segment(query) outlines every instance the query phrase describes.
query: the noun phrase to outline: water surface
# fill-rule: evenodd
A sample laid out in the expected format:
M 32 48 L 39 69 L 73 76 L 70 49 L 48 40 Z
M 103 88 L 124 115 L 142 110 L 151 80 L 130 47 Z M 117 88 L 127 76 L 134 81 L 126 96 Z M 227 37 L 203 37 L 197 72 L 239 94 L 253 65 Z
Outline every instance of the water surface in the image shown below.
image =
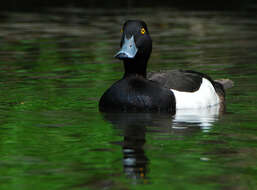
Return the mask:
M 67 9 L 49 10 L 47 14 L 23 13 L 1 13 L 0 18 L 0 144 L 0 189 L 9 189 L 96 189 L 195 189 L 200 190 L 223 189 L 254 190 L 257 185 L 257 140 L 256 136 L 257 94 L 257 20 L 255 15 L 232 12 L 184 12 L 168 9 L 107 10 Z M 190 69 L 209 74 L 214 78 L 230 78 L 235 82 L 235 86 L 227 91 L 227 106 L 225 112 L 220 112 L 218 108 L 199 111 L 185 112 L 181 111 L 174 116 L 163 114 L 101 114 L 98 110 L 98 100 L 106 89 L 123 75 L 123 65 L 112 57 L 119 48 L 120 30 L 123 22 L 129 18 L 138 18 L 146 21 L 154 43 L 148 71 L 156 71 L 170 69 Z

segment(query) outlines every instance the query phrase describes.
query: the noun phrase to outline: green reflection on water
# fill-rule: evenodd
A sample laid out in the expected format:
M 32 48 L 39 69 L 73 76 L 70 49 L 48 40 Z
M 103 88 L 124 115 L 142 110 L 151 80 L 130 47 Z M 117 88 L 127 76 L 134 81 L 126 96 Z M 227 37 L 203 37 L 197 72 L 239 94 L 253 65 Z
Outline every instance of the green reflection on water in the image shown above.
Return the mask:
M 257 66 L 256 19 L 233 13 L 181 12 L 157 9 L 154 13 L 148 10 L 133 14 L 137 17 L 146 20 L 154 42 L 153 51 L 148 70 L 153 71 L 168 69 L 192 69 L 209 74 L 214 78 L 231 78 L 236 86 L 227 92 L 227 114 L 211 117 L 212 121 L 205 125 L 203 121 L 191 122 L 177 121 L 170 116 L 156 115 L 103 115 L 98 112 L 98 101 L 102 94 L 111 84 L 122 76 L 123 69 L 118 60 L 114 60 L 113 56 L 119 47 L 120 29 L 126 10 L 106 12 L 102 10 L 96 12 L 84 11 L 67 20 L 59 12 L 46 15 L 7 14 L 0 24 L 1 33 L 0 38 L 0 131 L 0 171 L 1 189 L 91 189 L 236 189 L 254 189 L 256 185 L 256 128 Z

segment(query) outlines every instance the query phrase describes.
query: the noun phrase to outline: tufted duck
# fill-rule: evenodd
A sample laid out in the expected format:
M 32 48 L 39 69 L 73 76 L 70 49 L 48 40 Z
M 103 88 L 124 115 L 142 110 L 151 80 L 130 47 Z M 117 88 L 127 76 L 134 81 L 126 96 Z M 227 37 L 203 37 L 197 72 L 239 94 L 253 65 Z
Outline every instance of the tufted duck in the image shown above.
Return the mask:
M 168 112 L 174 114 L 177 109 L 187 109 L 204 108 L 224 103 L 225 97 L 224 87 L 228 87 L 232 86 L 232 81 L 228 80 L 218 81 L 214 81 L 208 76 L 199 72 L 182 70 L 175 70 L 148 74 L 146 73 L 148 60 L 152 50 L 152 40 L 145 22 L 134 20 L 127 20 L 122 28 L 121 49 L 115 56 L 115 57 L 123 61 L 125 71 L 123 78 L 113 84 L 102 96 L 99 103 L 99 109 L 103 112 Z

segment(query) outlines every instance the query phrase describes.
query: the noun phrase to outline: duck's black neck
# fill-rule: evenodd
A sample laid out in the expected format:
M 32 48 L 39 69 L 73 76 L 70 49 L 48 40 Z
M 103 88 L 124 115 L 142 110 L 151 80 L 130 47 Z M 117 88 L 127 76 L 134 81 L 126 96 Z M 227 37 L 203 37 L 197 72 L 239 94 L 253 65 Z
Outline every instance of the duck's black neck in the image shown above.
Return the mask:
M 127 77 L 133 75 L 138 75 L 143 77 L 146 78 L 147 68 L 147 60 L 139 59 L 125 59 L 123 65 L 124 63 L 125 74 L 124 72 L 124 77 Z

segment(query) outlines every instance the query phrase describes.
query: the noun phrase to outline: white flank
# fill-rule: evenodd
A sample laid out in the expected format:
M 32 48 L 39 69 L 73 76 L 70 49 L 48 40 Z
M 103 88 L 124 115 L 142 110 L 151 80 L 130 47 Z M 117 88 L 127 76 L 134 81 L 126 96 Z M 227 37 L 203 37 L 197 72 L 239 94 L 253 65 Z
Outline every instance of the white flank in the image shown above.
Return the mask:
M 183 92 L 172 89 L 169 89 L 174 93 L 176 100 L 176 109 L 195 109 L 204 108 L 212 106 L 219 104 L 220 101 L 218 96 L 213 86 L 210 81 L 204 78 L 202 79 L 202 83 L 200 87 L 197 91 L 193 92 Z

